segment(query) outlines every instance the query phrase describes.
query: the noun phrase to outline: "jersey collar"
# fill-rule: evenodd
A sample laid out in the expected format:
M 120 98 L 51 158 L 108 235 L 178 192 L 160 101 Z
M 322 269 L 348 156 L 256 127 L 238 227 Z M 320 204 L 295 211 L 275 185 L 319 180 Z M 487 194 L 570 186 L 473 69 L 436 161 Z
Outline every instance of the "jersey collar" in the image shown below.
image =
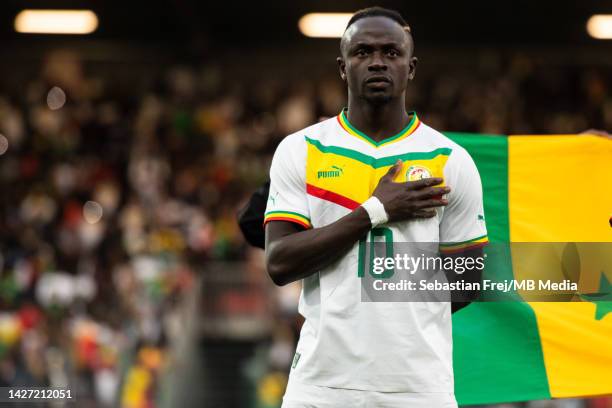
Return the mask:
M 415 111 L 408 112 L 413 117 L 405 128 L 395 135 L 377 142 L 356 128 L 349 122 L 346 114 L 348 109 L 345 107 L 337 117 L 337 119 L 341 127 L 348 133 L 377 148 L 402 140 L 412 134 L 418 128 L 421 123 Z

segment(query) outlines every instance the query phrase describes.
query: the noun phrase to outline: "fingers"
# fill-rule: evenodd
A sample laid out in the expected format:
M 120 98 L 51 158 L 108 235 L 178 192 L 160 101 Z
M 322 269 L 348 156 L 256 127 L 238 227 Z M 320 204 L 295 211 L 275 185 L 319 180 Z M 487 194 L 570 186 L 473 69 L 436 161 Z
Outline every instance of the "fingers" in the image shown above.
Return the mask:
M 412 190 L 417 190 L 422 188 L 434 186 L 442 183 L 444 179 L 440 178 L 425 178 L 420 180 L 414 181 L 405 182 L 407 189 Z
M 399 158 L 392 167 L 390 167 L 388 171 L 385 175 L 384 178 L 391 180 L 393 180 L 401 168 L 402 164 L 402 162 Z
M 451 189 L 447 186 L 443 187 L 427 187 L 414 192 L 415 193 L 411 193 L 416 197 L 420 199 L 435 198 L 441 198 L 445 194 L 449 193 Z
M 419 210 L 435 207 L 447 206 L 448 202 L 446 199 L 430 199 L 428 200 L 422 200 L 418 201 L 415 203 L 415 207 Z

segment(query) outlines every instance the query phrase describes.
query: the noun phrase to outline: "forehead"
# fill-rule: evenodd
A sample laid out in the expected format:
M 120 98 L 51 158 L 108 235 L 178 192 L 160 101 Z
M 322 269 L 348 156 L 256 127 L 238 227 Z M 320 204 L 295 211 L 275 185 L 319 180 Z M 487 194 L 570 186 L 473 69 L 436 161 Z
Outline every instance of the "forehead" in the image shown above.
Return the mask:
M 348 28 L 344 34 L 342 41 L 345 45 L 350 47 L 352 44 L 363 43 L 394 43 L 408 45 L 409 40 L 408 35 L 400 25 L 395 21 L 386 17 L 377 16 L 375 17 L 367 17 L 357 21 Z

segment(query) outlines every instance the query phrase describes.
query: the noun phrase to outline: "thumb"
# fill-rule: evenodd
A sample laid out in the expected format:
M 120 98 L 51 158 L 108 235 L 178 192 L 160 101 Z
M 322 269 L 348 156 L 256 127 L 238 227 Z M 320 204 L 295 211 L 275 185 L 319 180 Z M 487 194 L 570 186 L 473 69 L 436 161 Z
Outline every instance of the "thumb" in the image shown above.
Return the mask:
M 385 178 L 392 180 L 393 180 L 401 168 L 401 167 L 403 163 L 399 158 L 394 165 L 389 169 L 385 176 Z

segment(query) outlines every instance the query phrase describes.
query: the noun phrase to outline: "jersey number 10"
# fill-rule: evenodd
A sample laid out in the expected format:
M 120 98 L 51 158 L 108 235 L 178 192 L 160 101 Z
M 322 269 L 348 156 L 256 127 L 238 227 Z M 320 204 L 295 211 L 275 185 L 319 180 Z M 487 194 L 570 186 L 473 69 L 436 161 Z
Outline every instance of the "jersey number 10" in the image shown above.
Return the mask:
M 378 256 L 386 258 L 393 258 L 394 256 L 393 234 L 391 229 L 384 227 L 378 227 L 372 229 L 368 235 L 360 240 L 359 239 L 358 256 L 358 269 L 357 274 L 359 278 L 365 277 L 366 263 L 365 261 L 368 238 L 369 235 L 369 262 L 367 263 L 370 275 L 374 278 L 379 279 L 387 279 L 394 275 L 395 269 L 393 268 L 386 269 L 381 273 L 374 273 L 373 268 L 374 260 L 376 256 L 375 244 L 384 244 L 385 254 Z M 383 238 L 377 242 L 376 238 Z

